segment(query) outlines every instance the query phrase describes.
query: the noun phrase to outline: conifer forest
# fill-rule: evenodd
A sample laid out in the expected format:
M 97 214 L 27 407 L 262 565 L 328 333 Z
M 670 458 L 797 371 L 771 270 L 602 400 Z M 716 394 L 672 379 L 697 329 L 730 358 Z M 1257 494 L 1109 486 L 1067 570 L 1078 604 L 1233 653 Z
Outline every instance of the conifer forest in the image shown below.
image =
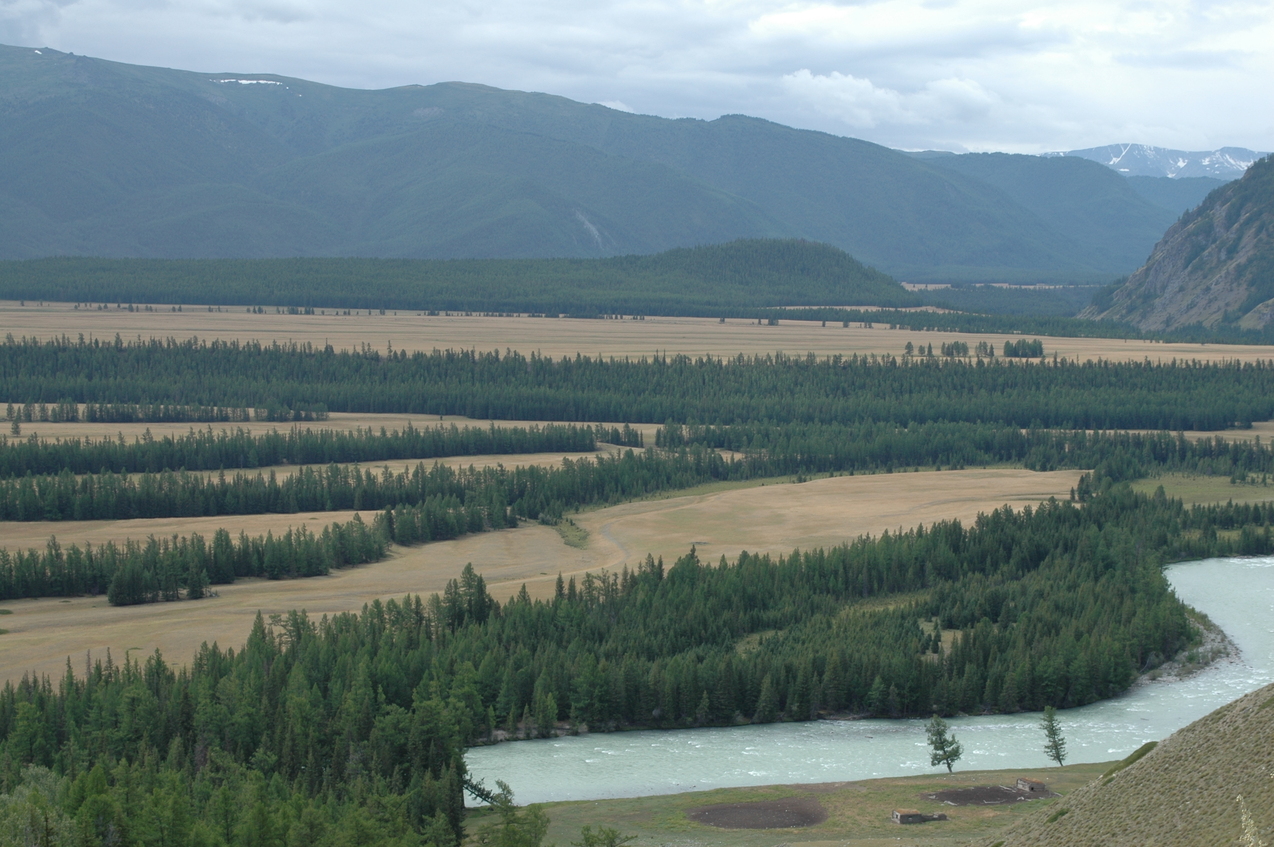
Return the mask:
M 1162 573 L 1163 565 L 1191 558 L 1274 553 L 1274 503 L 1188 506 L 1164 493 L 1135 492 L 1128 483 L 1173 472 L 1254 482 L 1274 475 L 1271 445 L 1220 434 L 1274 418 L 1274 362 L 1078 362 L 1048 356 L 1039 339 L 883 355 L 599 358 L 453 350 L 418 353 L 224 341 L 11 339 L 0 345 L 0 382 L 11 434 L 0 437 L 0 520 L 48 528 L 43 548 L 0 548 L 0 601 L 101 596 L 125 615 L 151 603 L 212 604 L 218 588 L 244 579 L 301 580 L 379 563 L 397 550 L 535 523 L 557 525 L 574 513 L 717 483 L 995 466 L 1083 472 L 1069 497 L 862 537 L 818 549 L 703 559 L 693 547 L 669 562 L 649 555 L 618 568 L 558 580 L 552 597 L 493 596 L 476 561 L 431 596 L 408 595 L 333 616 L 259 615 L 242 645 L 206 644 L 187 664 L 155 654 L 69 658 L 61 676 L 29 675 L 0 687 L 0 826 L 50 845 L 402 845 L 455 847 L 474 837 L 465 805 L 508 798 L 469 778 L 463 754 L 470 746 L 577 730 L 667 729 L 813 720 L 823 716 L 926 717 L 1068 708 L 1120 695 L 1142 674 L 1198 643 L 1199 633 Z M 65 522 L 337 512 L 356 517 L 258 535 L 218 528 L 96 544 L 56 540 Z M 533 423 L 335 429 L 332 414 L 437 414 Z M 37 424 L 189 424 L 185 434 L 40 435 Z M 462 457 L 581 453 L 550 464 L 467 465 Z

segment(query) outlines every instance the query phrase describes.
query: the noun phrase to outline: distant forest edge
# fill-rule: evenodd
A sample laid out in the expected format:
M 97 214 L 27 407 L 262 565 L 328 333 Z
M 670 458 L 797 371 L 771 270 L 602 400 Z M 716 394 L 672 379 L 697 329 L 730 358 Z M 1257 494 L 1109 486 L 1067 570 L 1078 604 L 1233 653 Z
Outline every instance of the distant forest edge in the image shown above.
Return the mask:
M 744 239 L 723 244 L 674 249 L 658 254 L 595 259 L 491 259 L 413 260 L 359 258 L 203 259 L 196 260 L 56 258 L 0 262 L 0 298 L 100 304 L 145 303 L 426 311 L 467 311 L 586 315 L 610 314 L 720 316 L 759 308 L 790 305 L 822 305 L 904 307 L 921 305 L 922 299 L 888 276 L 862 264 L 842 250 L 825 244 L 795 240 Z

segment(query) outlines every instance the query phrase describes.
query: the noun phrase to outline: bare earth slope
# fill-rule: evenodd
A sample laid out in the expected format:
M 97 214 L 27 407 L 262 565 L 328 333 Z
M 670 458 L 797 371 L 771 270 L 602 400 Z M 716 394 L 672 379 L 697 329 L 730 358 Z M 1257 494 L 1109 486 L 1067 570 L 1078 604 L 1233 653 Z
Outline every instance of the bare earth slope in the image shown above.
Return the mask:
M 1264 328 L 1274 317 L 1274 158 L 1268 157 L 1255 162 L 1243 178 L 1213 191 L 1201 205 L 1174 224 L 1156 246 L 1146 264 L 1110 295 L 1107 303 L 1089 307 L 1081 316 L 1127 321 L 1145 330 L 1164 330 L 1199 323 L 1209 326 L 1234 322 L 1245 328 Z
M 1274 684 L 1251 693 L 1176 732 L 1140 760 L 1111 775 L 1095 781 L 1035 813 L 995 839 L 1003 847 L 1144 847 L 1191 847 L 1207 845 L 1260 845 L 1274 841 L 1274 722 Z

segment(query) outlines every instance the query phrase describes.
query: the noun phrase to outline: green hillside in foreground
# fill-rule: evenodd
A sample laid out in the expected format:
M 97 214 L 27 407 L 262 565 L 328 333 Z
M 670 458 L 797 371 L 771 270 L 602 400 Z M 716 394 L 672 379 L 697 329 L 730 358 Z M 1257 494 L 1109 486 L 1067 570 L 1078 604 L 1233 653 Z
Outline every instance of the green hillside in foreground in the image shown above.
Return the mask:
M 675 249 L 654 255 L 588 259 L 452 260 L 349 259 L 166 260 L 62 258 L 0 262 L 0 299 L 103 303 L 158 303 L 415 310 L 459 310 L 569 314 L 656 314 L 711 315 L 740 309 L 793 305 L 911 306 L 920 300 L 888 276 L 862 264 L 836 247 L 805 241 L 751 239 L 719 245 Z
M 59 255 L 171 258 L 350 256 L 389 258 L 506 258 L 619 256 L 755 237 L 806 238 L 830 244 L 905 280 L 1102 282 L 1135 269 L 1174 214 L 1128 191 L 1122 177 L 1097 164 L 1057 158 L 1032 162 L 1029 174 L 1010 166 L 1021 156 L 989 160 L 991 171 L 929 161 L 870 143 L 732 114 L 709 121 L 635 115 L 553 96 L 453 82 L 366 92 L 268 74 L 202 73 L 126 65 L 44 49 L 0 46 L 0 258 L 20 259 Z M 1098 222 L 1089 204 L 1067 198 L 1103 198 Z
M 1248 847 L 1274 842 L 1274 713 L 1274 685 L 1269 685 L 1232 702 L 1182 729 L 1140 757 L 1135 754 L 1093 782 L 1026 819 L 1003 834 L 979 843 L 984 847 L 1200 847 L 1204 845 L 1242 845 Z

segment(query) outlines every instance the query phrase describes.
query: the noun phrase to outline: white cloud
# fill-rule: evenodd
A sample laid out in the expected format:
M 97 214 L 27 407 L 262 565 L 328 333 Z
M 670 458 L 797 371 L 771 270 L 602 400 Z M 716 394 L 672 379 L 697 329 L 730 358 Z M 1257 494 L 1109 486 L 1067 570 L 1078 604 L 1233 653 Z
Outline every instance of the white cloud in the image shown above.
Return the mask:
M 1199 149 L 1227 144 L 1274 149 L 1274 118 L 1268 108 L 1268 82 L 1274 75 L 1274 0 L 1055 0 L 862 0 L 542 0 L 534 5 L 523 0 L 385 0 L 371 5 L 345 0 L 0 0 L 0 40 L 134 62 L 213 72 L 278 73 L 362 88 L 463 79 L 513 89 L 545 91 L 644 113 L 712 118 L 725 113 L 742 113 L 906 147 L 1044 150 L 1129 141 Z
M 805 100 L 821 112 L 840 119 L 851 129 L 868 130 L 887 125 L 920 127 L 952 122 L 965 123 L 982 123 L 992 116 L 992 110 L 999 105 L 998 99 L 974 81 L 954 78 L 932 81 L 917 91 L 905 94 L 891 89 L 877 87 L 869 80 L 835 72 L 825 75 L 814 75 L 806 68 L 782 78 L 787 90 L 796 98 Z

